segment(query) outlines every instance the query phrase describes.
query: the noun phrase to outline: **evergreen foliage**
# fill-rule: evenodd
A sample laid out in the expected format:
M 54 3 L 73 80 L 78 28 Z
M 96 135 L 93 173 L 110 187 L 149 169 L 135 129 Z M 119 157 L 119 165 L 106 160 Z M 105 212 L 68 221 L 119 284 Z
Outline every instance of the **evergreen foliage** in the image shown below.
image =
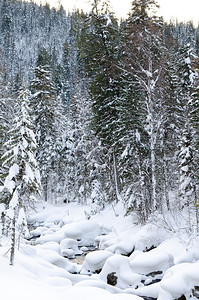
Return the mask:
M 62 109 L 62 104 L 58 100 L 52 76 L 52 67 L 48 64 L 50 64 L 50 57 L 45 49 L 41 49 L 38 56 L 37 62 L 37 66 L 35 69 L 35 78 L 32 80 L 31 85 L 32 96 L 31 97 L 31 105 L 33 113 L 33 120 L 35 127 L 36 140 L 38 145 L 37 156 L 41 172 L 41 179 L 45 200 L 46 202 L 48 199 L 48 194 L 52 192 L 50 189 L 51 179 L 53 180 L 54 175 L 51 174 L 57 171 L 56 170 L 57 161 L 58 157 L 57 156 L 61 150 L 61 140 L 62 136 L 60 134 L 63 128 L 61 127 L 64 125 L 59 125 L 63 118 L 63 111 L 59 111 Z
M 25 214 L 32 207 L 34 207 L 35 197 L 40 194 L 40 175 L 35 156 L 35 152 L 37 147 L 35 137 L 32 128 L 33 127 L 29 112 L 29 94 L 24 85 L 18 98 L 18 103 L 17 116 L 15 117 L 13 126 L 9 133 L 10 139 L 4 144 L 7 150 L 2 157 L 4 167 L 7 171 L 2 191 L 1 192 L 1 202 L 5 203 L 4 220 L 4 225 L 5 231 L 11 229 L 12 233 L 12 239 L 10 265 L 13 265 L 14 259 L 15 238 L 16 230 L 26 233 L 27 229 L 26 218 Z
M 9 147 L 1 162 L 0 171 L 1 185 L 15 178 L 17 183 L 26 177 L 19 177 L 18 167 L 14 168 L 12 159 L 16 159 L 16 165 L 22 167 L 17 159 L 22 160 L 22 156 L 18 157 L 13 154 L 22 135 L 20 121 L 22 110 L 15 121 L 15 127 L 9 131 L 14 117 L 13 104 L 16 100 L 24 76 L 31 89 L 30 105 L 37 147 L 34 151 L 39 164 L 43 195 L 46 201 L 55 201 L 60 195 L 67 201 L 87 202 L 91 204 L 91 214 L 103 208 L 106 202 L 121 201 L 126 207 L 128 213 L 136 212 L 139 222 L 144 223 L 156 209 L 160 213 L 178 208 L 180 212 L 189 211 L 190 220 L 188 226 L 197 223 L 198 191 L 199 131 L 198 112 L 199 108 L 198 67 L 198 29 L 191 23 L 167 23 L 155 14 L 158 6 L 155 0 L 133 0 L 128 17 L 119 23 L 111 9 L 109 1 L 93 0 L 91 12 L 75 11 L 67 15 L 62 6 L 52 10 L 48 4 L 38 6 L 33 2 L 0 0 L 0 54 L 1 58 L 0 77 L 0 154 L 5 153 L 5 147 Z M 17 212 L 12 220 L 14 229 L 19 215 L 18 206 L 26 206 L 25 191 L 18 184 L 9 189 L 4 186 L 1 200 L 8 211 L 10 206 Z M 26 191 L 35 191 L 40 188 L 30 181 Z M 24 89 L 19 96 L 28 101 L 28 95 Z M 15 170 L 16 177 L 12 178 L 10 168 Z M 8 130 L 12 136 L 8 141 L 7 134 Z

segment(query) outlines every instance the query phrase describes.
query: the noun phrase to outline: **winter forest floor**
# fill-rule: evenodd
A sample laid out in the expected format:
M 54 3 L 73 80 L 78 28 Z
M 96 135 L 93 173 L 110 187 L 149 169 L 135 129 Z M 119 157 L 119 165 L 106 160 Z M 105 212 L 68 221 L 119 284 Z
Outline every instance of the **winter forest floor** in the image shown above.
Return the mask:
M 10 241 L 6 238 L 1 238 L 0 257 L 0 280 L 1 294 L 5 300 L 15 299 L 20 300 L 41 300 L 45 299 L 70 300 L 131 300 L 146 299 L 171 300 L 178 299 L 183 295 L 188 299 L 198 299 L 199 274 L 198 269 L 199 265 L 198 240 L 190 238 L 187 234 L 170 231 L 165 227 L 157 223 L 150 223 L 144 226 L 137 225 L 132 215 L 124 216 L 124 211 L 121 205 L 108 206 L 102 211 L 95 215 L 91 215 L 88 206 L 84 206 L 73 203 L 56 205 L 44 204 L 37 211 L 32 213 L 29 218 L 30 230 L 30 238 L 21 240 L 15 255 L 15 266 L 9 266 L 9 248 Z

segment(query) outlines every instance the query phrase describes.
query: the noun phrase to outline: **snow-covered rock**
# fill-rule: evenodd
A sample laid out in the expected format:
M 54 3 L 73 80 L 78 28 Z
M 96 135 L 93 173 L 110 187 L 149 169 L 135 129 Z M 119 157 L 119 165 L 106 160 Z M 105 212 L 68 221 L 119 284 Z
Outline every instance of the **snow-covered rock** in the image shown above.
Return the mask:
M 107 282 L 107 277 L 109 274 L 113 274 L 117 277 L 116 282 L 116 286 L 122 289 L 124 289 L 131 286 L 132 287 L 136 288 L 140 286 L 142 286 L 141 279 L 142 281 L 142 276 L 133 272 L 130 266 L 130 262 L 129 258 L 118 254 L 114 254 L 113 256 L 109 257 L 106 261 L 102 270 L 98 276 L 103 281 Z
M 119 238 L 117 234 L 114 232 L 112 232 L 106 235 L 102 235 L 98 236 L 95 238 L 95 242 L 99 249 L 104 250 L 108 248 L 109 247 L 110 247 L 119 242 Z
M 160 287 L 160 282 L 156 282 L 158 283 L 154 283 L 146 286 L 140 287 L 136 289 L 132 290 L 132 288 L 126 289 L 125 288 L 125 292 L 133 293 L 133 294 L 143 297 L 150 297 L 156 299 L 158 298 Z
M 160 252 L 157 248 L 147 252 L 138 253 L 130 262 L 130 264 L 132 271 L 141 274 L 145 274 L 145 275 L 153 272 L 160 271 L 163 273 L 170 267 L 174 264 L 173 256 L 170 254 L 166 254 L 168 253 Z
M 81 273 L 83 274 L 87 274 L 91 272 L 91 273 L 97 271 L 97 270 L 101 270 L 104 265 L 104 264 L 108 257 L 112 256 L 113 254 L 112 252 L 104 250 L 100 250 L 92 252 L 91 252 L 86 255 L 85 260 L 82 267 Z
M 48 230 L 47 228 L 42 226 L 39 226 L 35 229 L 30 231 L 30 232 L 31 237 L 36 237 L 41 236 L 44 232 L 44 236 L 45 234 Z
M 198 238 L 194 240 L 193 244 L 192 244 L 188 247 L 187 248 L 185 253 L 184 253 L 175 260 L 176 264 L 177 264 L 185 262 L 197 262 L 195 261 L 199 260 L 199 250 L 198 252 L 199 246 L 199 240 Z
M 86 220 L 78 222 L 74 222 L 70 224 L 65 225 L 62 229 L 64 233 L 67 237 L 78 241 L 79 246 L 87 246 L 94 245 L 95 241 L 95 239 L 100 233 L 100 227 L 98 223 L 92 221 Z
M 194 286 L 198 286 L 199 284 L 199 262 L 196 263 L 184 263 L 177 265 L 174 266 L 168 269 L 160 283 L 160 294 L 159 292 L 158 300 L 174 300 L 178 298 L 183 295 L 188 299 L 195 299 L 190 297 L 192 297 L 192 289 L 194 289 Z
M 35 242 L 36 246 L 38 244 L 43 244 L 48 242 L 52 242 L 53 241 L 59 243 L 66 237 L 63 231 L 61 230 L 51 233 L 48 233 L 44 235 L 39 237 Z
M 78 241 L 70 238 L 65 238 L 67 239 L 63 239 L 60 243 L 60 247 L 62 256 L 65 256 L 71 258 L 78 254 L 78 255 L 82 254 L 82 251 L 79 250 L 78 245 Z

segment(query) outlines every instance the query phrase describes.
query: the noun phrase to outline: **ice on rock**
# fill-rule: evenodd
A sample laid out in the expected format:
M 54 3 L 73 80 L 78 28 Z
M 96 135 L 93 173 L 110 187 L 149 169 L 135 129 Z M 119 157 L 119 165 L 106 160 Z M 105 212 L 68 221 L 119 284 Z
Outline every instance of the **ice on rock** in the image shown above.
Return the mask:
M 91 252 L 86 255 L 85 260 L 82 267 L 81 273 L 83 274 L 87 274 L 91 272 L 94 272 L 101 269 L 104 265 L 107 258 L 113 255 L 113 253 L 109 251 L 103 250 L 99 250 L 97 251 Z
M 106 282 L 107 282 L 107 278 L 108 274 L 114 273 L 117 278 L 117 281 L 116 286 L 122 289 L 124 289 L 130 287 L 130 286 L 136 288 L 143 285 L 141 282 L 142 278 L 143 277 L 139 274 L 134 273 L 131 269 L 130 265 L 130 261 L 128 257 L 123 256 L 119 254 L 114 254 L 113 256 L 109 257 L 106 261 L 102 270 L 98 276 L 99 276 L 99 278 Z

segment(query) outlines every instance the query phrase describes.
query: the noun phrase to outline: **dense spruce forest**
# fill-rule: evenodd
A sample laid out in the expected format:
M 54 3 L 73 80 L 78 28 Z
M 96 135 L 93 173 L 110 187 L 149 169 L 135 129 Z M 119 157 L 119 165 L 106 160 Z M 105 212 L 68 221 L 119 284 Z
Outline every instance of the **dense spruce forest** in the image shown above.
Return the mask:
M 41 198 L 55 204 L 58 198 L 66 202 L 75 201 L 81 204 L 91 204 L 93 215 L 109 203 L 121 202 L 126 208 L 126 214 L 136 214 L 139 223 L 145 223 L 150 218 L 161 212 L 164 223 L 169 225 L 165 212 L 170 211 L 176 219 L 183 220 L 190 231 L 196 232 L 198 228 L 199 186 L 199 82 L 198 74 L 199 66 L 199 27 L 195 28 L 192 23 L 167 23 L 155 13 L 157 6 L 155 0 L 133 0 L 131 10 L 126 20 L 118 20 L 112 11 L 108 1 L 93 0 L 91 13 L 76 11 L 66 14 L 62 6 L 51 9 L 49 5 L 39 6 L 32 1 L 0 0 L 0 152 L 1 156 L 0 171 L 1 196 L 0 201 L 0 210 L 2 218 L 2 231 L 6 233 L 7 224 L 12 223 L 14 229 L 16 222 L 25 222 L 25 215 L 30 207 Z

